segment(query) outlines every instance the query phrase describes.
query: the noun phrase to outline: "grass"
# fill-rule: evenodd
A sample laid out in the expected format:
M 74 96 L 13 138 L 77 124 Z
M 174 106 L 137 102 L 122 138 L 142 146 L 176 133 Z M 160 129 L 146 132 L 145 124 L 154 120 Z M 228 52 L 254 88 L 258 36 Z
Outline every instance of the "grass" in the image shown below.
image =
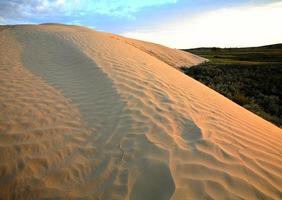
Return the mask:
M 209 62 L 193 67 L 182 67 L 183 72 L 222 94 L 228 98 L 249 110 L 269 121 L 281 127 L 282 127 L 282 48 L 282 44 L 278 44 L 261 47 L 247 48 L 227 48 L 223 49 L 219 48 L 201 48 L 184 50 L 209 59 Z

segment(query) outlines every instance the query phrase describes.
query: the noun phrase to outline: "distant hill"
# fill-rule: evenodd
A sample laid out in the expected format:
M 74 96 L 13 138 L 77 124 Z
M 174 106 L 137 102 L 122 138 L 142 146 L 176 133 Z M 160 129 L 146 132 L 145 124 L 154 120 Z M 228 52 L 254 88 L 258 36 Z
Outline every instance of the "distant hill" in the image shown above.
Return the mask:
M 188 49 L 184 50 L 209 59 L 209 62 L 189 68 L 184 66 L 182 69 L 184 73 L 196 79 L 215 90 L 242 106 L 281 127 L 282 125 L 282 43 L 258 47 L 240 48 L 218 48 L 214 47 L 210 48 L 204 48 Z
M 277 43 L 279 44 L 274 44 L 262 46 L 255 47 L 251 47 L 235 48 L 237 47 L 229 48 L 212 47 L 203 47 L 187 49 L 183 49 L 181 50 L 188 51 L 198 51 L 203 50 L 201 51 L 214 50 L 239 50 L 239 51 L 252 49 L 253 50 L 258 49 L 256 50 L 267 49 L 282 49 L 282 43 Z
M 280 44 L 275 44 L 269 45 L 258 47 L 253 47 L 256 48 L 260 48 L 273 49 L 282 49 L 282 43 L 278 43 Z

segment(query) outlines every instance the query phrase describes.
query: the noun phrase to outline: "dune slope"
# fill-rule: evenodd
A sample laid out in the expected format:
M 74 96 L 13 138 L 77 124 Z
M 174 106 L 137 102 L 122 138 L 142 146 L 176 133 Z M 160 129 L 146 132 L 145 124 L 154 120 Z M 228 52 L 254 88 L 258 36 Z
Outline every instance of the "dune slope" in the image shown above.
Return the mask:
M 76 26 L 53 25 L 15 26 L 4 29 L 0 32 L 0 139 L 0 199 L 113 199 L 148 200 L 233 199 L 282 199 L 282 130 L 253 114 L 205 86 L 181 73 L 176 68 L 182 65 L 191 65 L 203 62 L 205 59 L 193 55 L 154 44 L 129 39 Z

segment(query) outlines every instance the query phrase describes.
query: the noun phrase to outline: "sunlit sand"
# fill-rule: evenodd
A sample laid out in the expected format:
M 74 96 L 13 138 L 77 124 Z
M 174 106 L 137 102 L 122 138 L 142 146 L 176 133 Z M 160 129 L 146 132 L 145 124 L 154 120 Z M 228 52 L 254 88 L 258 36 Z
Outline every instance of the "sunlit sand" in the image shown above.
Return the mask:
M 0 37 L 0 199 L 50 199 L 153 200 L 237 199 L 282 199 L 282 133 L 281 129 L 262 119 L 179 71 L 180 66 L 191 66 L 207 60 L 188 53 L 155 44 L 134 40 L 77 26 L 52 25 L 26 26 L 1 27 Z

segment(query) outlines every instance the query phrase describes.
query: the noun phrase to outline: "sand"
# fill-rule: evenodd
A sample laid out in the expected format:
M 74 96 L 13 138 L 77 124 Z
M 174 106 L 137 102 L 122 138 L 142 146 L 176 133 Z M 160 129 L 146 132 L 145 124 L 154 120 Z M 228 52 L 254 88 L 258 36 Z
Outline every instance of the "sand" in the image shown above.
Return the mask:
M 157 200 L 232 199 L 282 199 L 282 130 L 250 112 L 177 70 L 181 66 L 190 66 L 207 60 L 194 55 L 159 45 L 130 39 L 108 33 L 98 32 L 84 27 L 50 24 L 37 26 L 26 25 L 1 28 L 0 37 L 0 199 L 46 199 Z

